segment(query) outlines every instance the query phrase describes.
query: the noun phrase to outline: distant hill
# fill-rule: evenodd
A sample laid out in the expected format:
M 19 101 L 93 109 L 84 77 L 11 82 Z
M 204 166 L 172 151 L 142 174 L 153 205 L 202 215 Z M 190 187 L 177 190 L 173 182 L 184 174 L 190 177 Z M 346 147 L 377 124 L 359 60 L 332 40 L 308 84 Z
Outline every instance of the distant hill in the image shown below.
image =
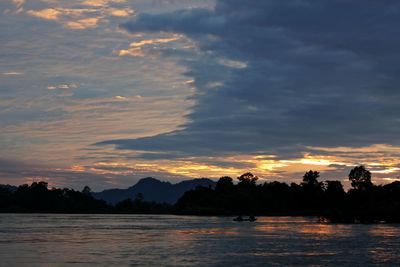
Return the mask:
M 173 184 L 155 179 L 155 178 L 148 177 L 140 180 L 134 185 L 126 189 L 108 189 L 101 192 L 96 192 L 92 193 L 93 197 L 104 200 L 109 203 L 114 204 L 128 198 L 134 199 L 137 194 L 139 193 L 143 194 L 145 201 L 163 202 L 173 204 L 186 192 L 199 186 L 208 187 L 215 187 L 215 182 L 206 178 L 188 180 Z

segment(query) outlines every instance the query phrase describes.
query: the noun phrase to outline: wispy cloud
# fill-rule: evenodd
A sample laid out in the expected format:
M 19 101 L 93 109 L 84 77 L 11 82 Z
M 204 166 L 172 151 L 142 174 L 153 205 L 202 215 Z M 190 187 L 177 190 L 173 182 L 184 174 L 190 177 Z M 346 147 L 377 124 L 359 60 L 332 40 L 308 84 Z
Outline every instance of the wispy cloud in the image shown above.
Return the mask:
M 130 47 L 127 49 L 122 49 L 117 52 L 119 56 L 125 56 L 142 57 L 146 55 L 146 51 L 142 48 L 149 46 L 151 47 L 155 45 L 169 43 L 176 41 L 180 39 L 180 37 L 176 35 L 173 35 L 173 37 L 165 38 L 146 39 L 130 43 Z
M 72 89 L 76 89 L 78 86 L 76 84 L 72 83 L 71 84 L 67 84 L 51 85 L 47 86 L 47 89 L 50 90 L 55 90 L 59 89 L 61 90 Z
M 135 11 L 131 8 L 126 6 L 111 6 L 114 4 L 124 3 L 124 1 L 114 1 L 109 0 L 105 1 L 85 1 L 81 3 L 77 3 L 71 7 L 66 5 L 63 1 L 59 6 L 55 7 L 48 6 L 48 8 L 40 9 L 32 9 L 25 11 L 28 15 L 40 18 L 42 19 L 55 21 L 63 25 L 64 27 L 75 30 L 82 30 L 91 28 L 95 28 L 101 23 L 107 23 L 110 17 L 127 17 L 133 15 Z M 20 5 L 23 6 L 24 2 Z
M 22 72 L 18 72 L 12 71 L 10 72 L 3 72 L 2 75 L 7 76 L 16 76 L 23 75 L 23 74 Z
M 24 7 L 25 1 L 26 0 L 12 0 L 12 1 L 15 6 L 17 11 L 15 12 L 20 13 L 24 11 L 23 5 Z
M 48 20 L 57 20 L 59 19 L 62 12 L 56 9 L 50 8 L 46 9 L 38 10 L 28 10 L 27 13 L 28 14 L 32 16 L 33 16 Z
M 118 56 L 122 57 L 124 56 L 141 57 L 145 56 L 145 52 L 139 47 L 134 47 L 136 48 L 131 48 L 119 50 L 118 52 Z

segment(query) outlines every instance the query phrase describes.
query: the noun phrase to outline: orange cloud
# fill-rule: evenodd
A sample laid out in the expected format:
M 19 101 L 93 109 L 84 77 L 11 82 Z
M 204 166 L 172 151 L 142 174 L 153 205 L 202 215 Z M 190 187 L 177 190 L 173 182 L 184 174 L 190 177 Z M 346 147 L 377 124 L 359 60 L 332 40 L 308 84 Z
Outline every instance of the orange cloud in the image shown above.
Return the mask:
M 123 56 L 142 57 L 146 54 L 142 47 L 149 45 L 159 44 L 172 42 L 180 39 L 178 38 L 180 37 L 172 37 L 170 38 L 163 38 L 147 39 L 136 42 L 131 43 L 129 48 L 127 49 L 123 49 L 118 51 L 118 55 L 122 57 Z
M 175 41 L 179 39 L 180 38 L 175 37 L 171 37 L 173 38 L 163 38 L 151 39 L 143 40 L 136 42 L 132 42 L 130 45 L 130 47 L 141 47 L 147 45 L 154 44 L 167 43 Z
M 58 20 L 61 14 L 62 14 L 61 12 L 57 10 L 52 8 L 47 8 L 49 9 L 35 10 L 28 10 L 27 13 L 28 14 L 32 16 L 48 20 Z
M 118 56 L 122 57 L 124 56 L 141 57 L 145 56 L 145 55 L 144 51 L 140 48 L 128 48 L 130 49 L 125 49 L 118 51 Z
M 82 19 L 75 21 L 69 21 L 65 23 L 66 27 L 71 29 L 80 30 L 90 28 L 94 28 L 97 26 L 100 19 L 101 18 L 84 18 L 86 19 Z
M 26 13 L 31 16 L 47 20 L 56 21 L 64 26 L 64 27 L 75 30 L 80 30 L 97 27 L 102 22 L 107 23 L 109 17 L 126 17 L 134 14 L 134 10 L 129 7 L 123 7 L 119 8 L 113 7 L 109 7 L 109 3 L 114 2 L 121 3 L 125 1 L 113 1 L 105 0 L 99 1 L 92 0 L 88 1 L 85 1 L 78 6 L 74 6 L 66 8 L 61 3 L 57 6 L 50 6 L 46 8 L 38 10 L 28 10 Z M 82 5 L 87 6 L 86 8 L 82 8 Z M 23 5 L 23 1 L 21 5 Z

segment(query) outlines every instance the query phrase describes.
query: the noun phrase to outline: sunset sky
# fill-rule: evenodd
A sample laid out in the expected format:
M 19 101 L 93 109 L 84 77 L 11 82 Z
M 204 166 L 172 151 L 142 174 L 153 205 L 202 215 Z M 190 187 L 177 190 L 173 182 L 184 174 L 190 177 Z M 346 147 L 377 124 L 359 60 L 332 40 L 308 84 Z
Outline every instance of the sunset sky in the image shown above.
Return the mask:
M 275 180 L 299 183 L 304 172 L 311 169 L 321 171 L 321 179 L 337 179 L 347 184 L 347 174 L 354 165 L 363 164 L 372 171 L 374 183 L 388 183 L 400 177 L 400 1 L 357 0 L 353 1 L 335 0 L 261 0 L 257 1 L 227 0 L 1 0 L 0 9 L 0 184 L 16 184 L 45 180 L 51 186 L 81 188 L 86 184 L 95 190 L 133 185 L 140 178 L 149 176 L 173 182 L 200 177 L 217 178 L 224 175 L 235 177 L 248 170 L 259 176 L 261 181 Z

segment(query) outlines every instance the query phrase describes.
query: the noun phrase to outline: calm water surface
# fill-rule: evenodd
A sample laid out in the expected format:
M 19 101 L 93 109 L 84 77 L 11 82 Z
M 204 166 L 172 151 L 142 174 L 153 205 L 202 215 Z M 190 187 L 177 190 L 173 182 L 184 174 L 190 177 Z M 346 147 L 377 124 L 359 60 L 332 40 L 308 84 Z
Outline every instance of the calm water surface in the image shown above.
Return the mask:
M 400 266 L 400 225 L 349 225 L 317 224 L 314 218 L 264 217 L 253 223 L 245 222 L 233 222 L 232 218 L 214 217 L 201 217 L 158 215 L 67 215 L 25 214 L 0 214 L 0 266 L 149 266 L 273 266 L 278 265 L 329 266 L 333 265 L 350 266 Z

